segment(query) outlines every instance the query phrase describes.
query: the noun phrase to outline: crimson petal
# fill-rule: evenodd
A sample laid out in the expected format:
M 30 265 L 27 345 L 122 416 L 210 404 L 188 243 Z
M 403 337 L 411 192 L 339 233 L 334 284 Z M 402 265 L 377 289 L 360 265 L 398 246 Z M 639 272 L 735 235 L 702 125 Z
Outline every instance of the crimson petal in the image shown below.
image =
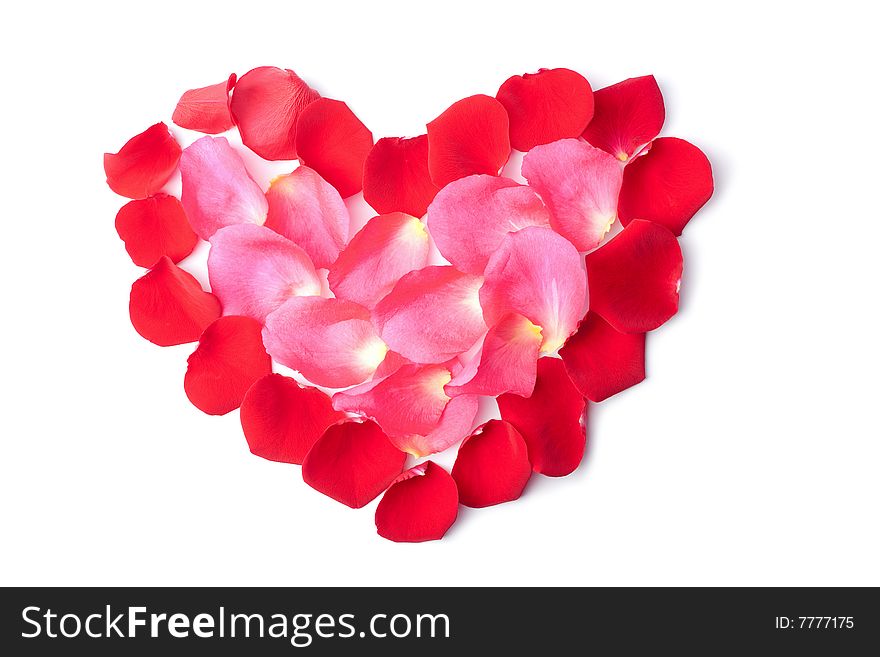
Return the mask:
M 478 508 L 494 505 L 519 499 L 531 475 L 532 467 L 529 461 L 527 444 L 517 430 L 508 422 L 501 420 L 490 420 L 463 441 L 459 449 L 451 474 L 457 485 L 461 504 L 469 507 Z
M 363 192 L 365 201 L 380 214 L 401 212 L 418 217 L 424 216 L 430 203 L 438 191 L 437 186 L 432 182 L 428 168 L 428 135 L 421 135 L 413 138 L 382 138 L 377 141 L 368 155 L 364 164 Z
M 455 481 L 445 470 L 431 461 L 427 461 L 399 475 L 386 492 L 376 509 L 375 518 L 378 535 L 396 542 L 421 542 L 441 539 L 454 522 L 458 513 L 458 494 Z
M 162 193 L 140 200 L 133 200 L 122 207 L 117 214 L 115 224 L 117 232 L 125 243 L 125 247 L 134 263 L 145 268 L 151 267 L 163 256 L 168 256 L 175 264 L 190 254 L 198 242 L 198 238 L 191 228 L 181 203 L 177 198 Z
M 406 460 L 406 454 L 395 447 L 377 424 L 368 420 L 349 420 L 329 427 L 311 449 L 303 462 L 302 476 L 305 482 L 316 490 L 352 508 L 361 508 L 377 497 L 401 474 Z
M 108 186 L 117 194 L 134 199 L 142 199 L 157 193 L 171 177 L 176 169 L 181 156 L 181 147 L 170 132 L 166 124 L 161 121 L 132 138 L 115 154 L 105 153 L 103 162 Z
M 230 110 L 230 92 L 236 83 L 236 75 L 232 73 L 226 81 L 216 84 L 186 91 L 179 100 L 172 117 L 172 121 L 180 127 L 208 134 L 219 134 L 232 128 L 234 124 Z

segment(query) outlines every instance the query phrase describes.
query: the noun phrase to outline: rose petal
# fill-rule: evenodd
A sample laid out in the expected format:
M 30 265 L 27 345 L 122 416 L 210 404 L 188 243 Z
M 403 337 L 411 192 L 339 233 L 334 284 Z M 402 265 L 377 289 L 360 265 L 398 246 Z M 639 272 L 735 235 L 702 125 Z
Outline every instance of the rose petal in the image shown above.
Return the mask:
M 507 235 L 488 263 L 485 274 L 485 283 L 480 291 L 480 298 L 487 324 L 494 325 L 511 313 L 523 315 L 542 330 L 543 341 L 541 351 L 552 352 L 559 348 L 574 330 L 584 311 L 586 296 L 586 281 L 579 254 L 569 242 L 547 227 L 530 227 Z
M 131 321 L 137 332 L 149 341 L 161 346 L 170 346 L 196 341 L 208 325 L 221 315 L 221 304 L 213 294 L 205 292 L 194 277 L 176 265 L 167 256 L 162 256 L 155 264 L 153 268 L 132 285 L 129 308 Z
M 352 508 L 361 508 L 377 497 L 402 473 L 407 455 L 395 447 L 377 424 L 368 420 L 349 420 L 329 427 L 309 452 L 303 464 L 302 474 L 305 482 L 316 490 Z
M 148 268 L 153 266 L 161 256 L 166 256 L 176 263 L 190 254 L 198 242 L 198 238 L 189 225 L 182 205 L 177 198 L 162 193 L 140 200 L 133 200 L 122 207 L 117 214 L 115 224 L 117 232 L 125 244 L 126 250 L 135 264 Z
M 414 434 L 408 436 L 391 438 L 393 442 L 402 450 L 419 458 L 442 451 L 459 442 L 470 433 L 479 409 L 479 399 L 478 395 L 462 394 L 448 401 L 441 415 L 438 425 L 426 435 Z
M 486 330 L 479 301 L 479 290 L 482 283 L 482 277 L 462 273 L 449 266 L 430 266 L 408 273 L 399 280 L 390 293 L 377 304 L 373 311 L 373 319 L 383 339 L 389 347 L 411 361 L 421 363 L 442 363 L 470 348 Z
M 209 325 L 200 337 L 198 348 L 190 355 L 184 382 L 184 389 L 190 401 L 203 412 L 213 415 L 223 415 L 239 407 L 248 389 L 258 380 L 271 373 L 271 361 L 263 346 L 260 333 L 261 329 L 260 323 L 248 317 L 232 316 L 223 316 Z
M 232 148 L 224 137 L 202 137 L 184 150 L 180 163 L 182 182 L 181 201 L 192 227 L 201 238 L 207 240 L 221 227 L 239 224 L 261 224 L 265 222 L 268 205 L 262 190 L 250 176 L 239 154 Z
M 641 219 L 653 221 L 666 227 L 676 235 L 680 235 L 685 225 L 711 197 L 714 191 L 714 185 L 711 164 L 701 150 L 688 142 L 676 138 L 666 137 L 654 140 L 646 154 L 635 159 L 625 168 L 619 202 L 620 217 L 625 226 L 631 219 Z
M 535 148 L 525 155 L 521 172 L 529 184 L 541 197 L 549 210 L 553 228 L 570 241 L 581 251 L 588 251 L 599 244 L 617 217 L 617 202 L 623 176 L 622 165 L 611 155 L 580 140 L 565 139 Z
M 108 186 L 117 194 L 134 199 L 142 199 L 157 193 L 171 177 L 176 169 L 181 156 L 181 148 L 164 122 L 160 122 L 132 138 L 116 154 L 104 153 L 104 167 Z
M 517 430 L 509 423 L 501 420 L 491 420 L 480 427 L 461 444 L 452 471 L 452 476 L 457 485 L 461 504 L 469 507 L 480 508 L 515 500 L 520 497 L 531 475 L 532 467 L 529 461 L 527 444 Z
M 458 495 L 455 482 L 447 472 L 431 461 L 426 461 L 400 475 L 386 492 L 376 509 L 375 518 L 378 535 L 396 542 L 422 542 L 441 539 L 454 522 L 458 512 Z
M 438 193 L 428 209 L 427 221 L 433 238 L 441 254 L 452 264 L 461 271 L 474 274 L 482 274 L 490 257 L 497 249 L 507 233 L 516 231 L 528 226 L 550 226 L 550 215 L 538 196 L 532 190 L 509 179 L 486 175 L 475 175 L 459 179 L 451 183 Z
M 344 102 L 320 97 L 303 109 L 298 119 L 296 134 L 296 150 L 301 163 L 313 168 L 345 198 L 362 191 L 364 163 L 373 145 L 373 135 Z
M 260 379 L 249 388 L 241 404 L 240 418 L 245 437 L 252 453 L 268 460 L 287 463 L 301 464 L 307 453 L 330 425 L 345 418 L 344 414 L 334 410 L 329 397 L 321 391 L 314 388 L 300 386 L 294 379 L 277 374 L 270 374 Z
M 565 138 L 579 137 L 593 115 L 593 93 L 589 82 L 580 74 L 565 68 L 552 69 L 540 69 L 537 73 L 511 77 L 502 84 L 496 97 L 506 109 L 510 119 L 510 140 L 513 148 L 522 151 L 530 151 L 533 147 Z
M 263 337 L 267 350 L 276 361 L 297 371 L 317 385 L 339 388 L 361 383 L 371 376 L 384 359 L 388 349 L 376 333 L 368 310 L 356 304 L 344 300 L 313 297 L 293 297 L 267 317 Z
M 236 83 L 236 75 L 232 73 L 226 81 L 216 84 L 186 91 L 179 100 L 172 117 L 172 121 L 180 127 L 208 134 L 216 134 L 224 132 L 232 128 L 234 124 L 230 110 L 230 92 Z
M 212 236 L 208 260 L 208 272 L 212 290 L 222 302 L 225 314 L 246 316 L 263 322 L 266 316 L 292 297 L 317 295 L 321 294 L 321 282 L 308 256 L 300 247 L 266 227 L 248 224 L 223 227 Z
M 268 202 L 268 215 L 265 225 L 297 244 L 308 254 L 316 267 L 326 268 L 333 264 L 348 241 L 350 221 L 348 210 L 338 192 L 315 171 L 305 166 L 300 166 L 290 174 L 280 176 L 273 180 L 266 195 Z
M 524 396 L 530 395 L 534 387 L 536 374 L 536 365 L 543 340 L 540 328 L 521 315 L 513 313 L 504 317 L 488 331 L 478 358 L 473 359 L 470 367 L 465 367 L 444 389 L 451 398 L 461 394 L 470 394 L 494 396 L 508 391 Z
M 473 174 L 484 174 L 497 175 L 510 156 L 509 122 L 506 110 L 496 99 L 484 95 L 475 95 L 455 103 L 427 125 L 428 149 L 428 164 L 430 175 L 435 185 L 441 188 L 454 180 Z
M 428 135 L 421 135 L 413 138 L 383 138 L 378 140 L 370 151 L 364 164 L 363 192 L 365 201 L 379 213 L 384 214 L 395 212 L 401 212 L 418 217 L 423 217 L 438 189 L 431 180 L 428 168 Z
M 374 217 L 355 235 L 330 268 L 328 278 L 330 288 L 337 297 L 346 299 L 370 308 L 390 292 L 399 279 L 409 272 L 425 267 L 428 262 L 430 245 L 427 232 L 420 219 L 401 213 L 393 213 Z
M 517 429 L 528 445 L 528 455 L 534 471 L 549 476 L 565 476 L 576 469 L 583 457 L 586 438 L 585 427 L 586 403 L 570 379 L 561 360 L 547 357 L 539 359 L 536 387 L 529 399 L 511 393 L 498 396 L 498 404 L 502 418 Z
M 624 230 L 600 248 L 587 255 L 586 265 L 590 294 L 590 309 L 596 312 L 617 330 L 626 333 L 643 333 L 657 328 L 678 312 L 679 290 L 683 264 L 681 249 L 674 235 L 666 227 L 647 221 L 636 220 L 631 222 Z
M 321 96 L 292 71 L 271 67 L 258 67 L 248 72 L 238 80 L 233 91 L 230 109 L 244 144 L 258 155 L 268 160 L 288 160 L 296 158 L 296 133 L 298 116 L 306 106 Z
M 640 382 L 645 379 L 645 333 L 626 334 L 616 330 L 595 313 L 591 311 L 582 321 L 577 331 L 559 352 L 571 379 L 583 396 L 594 402 L 599 402 Z
M 593 145 L 611 154 L 621 161 L 627 161 L 640 147 L 654 139 L 662 128 L 665 118 L 665 110 L 663 96 L 653 75 L 628 79 L 594 92 L 595 110 L 593 118 L 583 133 L 583 137 Z

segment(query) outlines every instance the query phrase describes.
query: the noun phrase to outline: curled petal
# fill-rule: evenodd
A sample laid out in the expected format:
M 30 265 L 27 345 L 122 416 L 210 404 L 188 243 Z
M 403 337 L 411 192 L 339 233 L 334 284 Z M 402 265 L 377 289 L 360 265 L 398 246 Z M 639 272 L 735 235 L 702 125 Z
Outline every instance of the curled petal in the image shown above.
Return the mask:
M 714 191 L 714 181 L 710 162 L 700 149 L 686 141 L 677 138 L 665 137 L 654 140 L 645 154 L 632 161 L 625 169 L 619 202 L 620 217 L 625 226 L 633 219 L 649 220 L 667 227 L 676 235 L 680 235 L 684 227 L 696 213 L 711 197 Z
M 585 419 L 586 415 L 586 403 L 570 379 L 561 360 L 546 357 L 539 360 L 536 386 L 531 396 L 527 398 L 512 394 L 505 394 L 498 397 L 498 405 L 503 419 L 515 427 L 527 443 L 529 459 L 534 471 L 549 476 L 565 476 L 576 469 L 583 457 L 586 439 Z
M 261 224 L 265 222 L 268 205 L 262 190 L 250 176 L 239 154 L 232 148 L 224 137 L 202 137 L 184 150 L 180 163 L 182 182 L 181 202 L 192 227 L 201 238 L 207 240 L 221 227 L 239 224 Z
M 484 95 L 475 95 L 455 103 L 427 125 L 428 151 L 428 164 L 430 175 L 435 185 L 441 188 L 454 180 L 473 174 L 484 174 L 497 175 L 510 156 L 509 122 L 506 110 L 496 99 Z
M 473 175 L 452 182 L 439 192 L 429 207 L 427 221 L 433 238 L 440 252 L 454 266 L 465 273 L 482 274 L 490 257 L 497 249 L 507 233 L 516 231 L 528 226 L 550 226 L 550 214 L 534 191 L 509 179 L 486 175 Z
M 424 216 L 430 203 L 439 189 L 432 182 L 428 168 L 428 135 L 421 135 L 413 138 L 382 138 L 377 141 L 368 155 L 364 164 L 363 192 L 365 201 L 378 212 L 382 214 L 401 212 L 418 217 Z
M 386 492 L 376 509 L 375 518 L 378 535 L 396 542 L 421 542 L 441 539 L 454 522 L 458 512 L 458 494 L 455 481 L 445 470 L 431 461 L 426 461 L 400 475 Z
M 125 244 L 126 249 L 135 264 L 148 268 L 153 266 L 162 256 L 166 256 L 176 263 L 190 254 L 198 241 L 198 237 L 191 229 L 181 203 L 177 198 L 162 193 L 140 200 L 133 200 L 122 207 L 117 214 L 115 224 L 117 232 Z
M 489 330 L 485 338 L 478 358 L 474 358 L 445 388 L 446 393 L 452 397 L 462 394 L 470 394 L 494 396 L 508 391 L 524 396 L 530 395 L 535 385 L 537 361 L 543 339 L 539 328 L 522 315 L 511 313 L 503 318 Z
M 338 299 L 313 296 L 291 298 L 267 317 L 263 337 L 267 350 L 277 362 L 296 370 L 316 385 L 338 388 L 359 384 L 371 376 L 384 359 L 388 350 L 373 328 L 368 310 L 356 304 Z
M 294 379 L 277 374 L 268 374 L 254 383 L 247 392 L 241 404 L 240 417 L 245 437 L 252 453 L 268 460 L 287 463 L 302 464 L 307 453 L 330 425 L 345 418 L 344 414 L 334 410 L 329 397 L 323 392 L 314 388 L 300 386 Z
M 530 227 L 507 235 L 488 263 L 485 274 L 485 283 L 480 291 L 480 298 L 487 324 L 494 325 L 511 313 L 518 313 L 540 328 L 543 338 L 542 351 L 551 352 L 559 348 L 574 330 L 584 311 L 586 295 L 586 281 L 580 256 L 570 242 L 548 228 Z
M 236 83 L 236 75 L 232 73 L 226 81 L 216 84 L 186 91 L 179 100 L 172 117 L 173 122 L 182 128 L 189 129 L 208 134 L 216 134 L 224 132 L 232 128 L 234 124 L 230 110 L 230 92 Z
M 196 341 L 208 325 L 221 315 L 221 304 L 214 295 L 204 291 L 198 281 L 190 274 L 174 264 L 168 256 L 162 256 L 151 270 L 132 285 L 129 306 L 131 322 L 138 333 L 149 341 L 161 346 L 169 346 Z
M 479 396 L 471 394 L 462 394 L 448 401 L 441 415 L 438 425 L 426 435 L 414 434 L 403 437 L 392 438 L 393 442 L 402 450 L 419 457 L 443 451 L 460 441 L 470 433 L 479 408 Z
M 393 213 L 372 218 L 353 238 L 330 268 L 328 278 L 330 288 L 338 298 L 346 299 L 370 308 L 390 292 L 399 279 L 409 272 L 425 267 L 428 261 L 430 245 L 428 235 L 420 219 L 401 213 Z
M 535 148 L 525 155 L 521 172 L 532 188 L 540 195 L 550 212 L 552 227 L 570 241 L 581 251 L 588 251 L 599 244 L 617 217 L 617 205 L 623 174 L 621 163 L 608 153 L 580 140 L 566 139 Z
M 594 92 L 595 110 L 593 118 L 583 133 L 583 137 L 593 145 L 607 152 L 623 162 L 628 161 L 640 147 L 654 139 L 662 128 L 665 118 L 665 110 L 663 96 L 653 75 L 628 79 Z
M 510 119 L 510 140 L 513 148 L 522 151 L 530 151 L 533 147 L 565 138 L 579 137 L 593 115 L 594 105 L 592 88 L 587 80 L 576 72 L 563 68 L 551 69 L 541 69 L 537 73 L 511 77 L 502 84 L 496 97 L 506 109 Z
M 181 156 L 181 148 L 164 122 L 160 122 L 132 138 L 116 154 L 104 153 L 104 167 L 108 186 L 117 194 L 134 199 L 142 199 L 159 192 L 175 171 Z
M 211 323 L 200 337 L 198 348 L 190 355 L 184 382 L 184 388 L 188 398 L 198 408 L 209 415 L 223 415 L 239 407 L 247 392 L 254 383 L 271 372 L 271 361 L 263 346 L 260 333 L 261 329 L 260 323 L 248 317 L 232 316 L 223 316 Z
M 683 265 L 682 253 L 676 237 L 666 227 L 647 221 L 637 220 L 631 222 L 624 230 L 600 248 L 587 255 L 586 264 L 590 295 L 590 309 L 596 312 L 617 330 L 626 333 L 643 333 L 657 328 L 674 315 L 678 310 L 680 284 Z
M 280 176 L 273 180 L 266 195 L 268 202 L 268 215 L 265 225 L 297 244 L 308 254 L 316 267 L 326 268 L 333 264 L 348 240 L 350 221 L 349 213 L 339 193 L 315 171 L 305 166 L 300 166 L 290 174 Z
M 645 333 L 620 333 L 595 313 L 591 312 L 583 319 L 576 332 L 559 352 L 570 378 L 582 395 L 591 401 L 598 402 L 641 382 L 645 377 Z
M 528 448 L 524 439 L 512 425 L 502 420 L 491 420 L 480 427 L 461 444 L 451 473 L 457 485 L 461 504 L 469 507 L 478 508 L 494 505 L 519 499 L 531 475 L 532 469 L 528 456 Z
M 273 67 L 258 67 L 243 75 L 235 85 L 230 106 L 231 112 L 245 145 L 258 155 L 268 160 L 285 160 L 296 159 L 296 133 L 298 116 L 306 106 L 321 96 L 292 71 Z
M 301 163 L 314 169 L 345 198 L 357 193 L 362 189 L 364 163 L 373 145 L 373 135 L 344 102 L 320 97 L 303 109 L 298 119 L 296 134 L 296 150 Z
M 373 309 L 373 319 L 383 339 L 389 347 L 411 361 L 419 363 L 442 363 L 465 351 L 473 345 L 486 330 L 479 298 L 479 290 L 482 283 L 482 277 L 462 273 L 449 266 L 429 266 L 405 275 Z
M 322 292 L 320 280 L 308 256 L 300 247 L 266 227 L 248 224 L 223 227 L 213 235 L 208 260 L 208 272 L 212 290 L 222 302 L 225 314 L 247 316 L 263 322 L 266 316 L 292 297 L 318 295 Z
M 402 473 L 407 455 L 395 447 L 377 424 L 368 420 L 348 420 L 329 427 L 311 449 L 305 459 L 302 472 L 304 481 L 316 490 L 352 508 L 361 508 L 377 497 Z

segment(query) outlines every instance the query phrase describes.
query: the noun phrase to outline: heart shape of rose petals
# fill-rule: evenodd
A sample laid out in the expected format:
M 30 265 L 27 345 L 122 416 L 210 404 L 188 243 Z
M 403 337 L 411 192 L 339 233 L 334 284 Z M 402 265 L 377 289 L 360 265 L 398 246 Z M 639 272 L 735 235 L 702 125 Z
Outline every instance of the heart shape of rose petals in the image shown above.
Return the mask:
M 658 136 L 665 119 L 664 100 L 653 76 L 633 78 L 594 92 L 587 79 L 570 69 L 546 69 L 505 80 L 495 96 L 477 95 L 457 101 L 426 125 L 425 135 L 375 138 L 344 102 L 322 97 L 292 70 L 264 67 L 183 94 L 172 116 L 175 125 L 205 134 L 183 149 L 165 123 L 155 124 L 103 159 L 110 189 L 130 200 L 116 216 L 116 229 L 134 263 L 149 270 L 131 286 L 130 317 L 137 332 L 159 346 L 199 342 L 189 359 L 183 388 L 195 407 L 221 416 L 237 408 L 250 452 L 269 460 L 300 465 L 307 485 L 354 509 L 382 496 L 375 514 L 378 534 L 393 541 L 418 542 L 442 538 L 458 516 L 458 506 L 486 507 L 520 497 L 531 475 L 564 476 L 577 469 L 585 453 L 587 408 L 644 380 L 646 336 L 677 312 L 683 262 L 677 237 L 714 191 L 710 162 L 698 148 L 681 139 Z M 264 189 L 224 133 L 234 128 L 252 153 L 268 160 L 299 160 Z M 180 265 L 201 240 L 211 243 L 207 261 L 210 292 Z M 377 214 L 356 231 L 344 199 L 359 193 Z M 481 398 L 496 398 L 500 416 L 474 428 Z M 459 445 L 451 473 L 427 457 Z M 181 197 L 167 193 L 166 184 L 180 170 Z M 513 149 L 524 152 L 520 174 L 508 165 Z M 431 256 L 432 240 L 443 259 Z

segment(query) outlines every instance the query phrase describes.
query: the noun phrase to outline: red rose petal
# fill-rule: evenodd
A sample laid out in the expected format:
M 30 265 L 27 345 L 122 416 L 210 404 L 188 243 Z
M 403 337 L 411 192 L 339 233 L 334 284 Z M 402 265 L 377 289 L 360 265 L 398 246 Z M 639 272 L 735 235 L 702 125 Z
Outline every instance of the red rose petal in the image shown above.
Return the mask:
M 536 365 L 543 340 L 540 328 L 521 315 L 513 313 L 504 317 L 488 331 L 478 357 L 474 358 L 444 389 L 451 398 L 461 394 L 472 394 L 493 396 L 510 391 L 523 396 L 530 395 L 534 387 L 536 375 Z
M 336 188 L 342 197 L 346 198 L 361 191 L 363 182 L 364 163 L 373 145 L 373 135 L 344 102 L 320 97 L 303 109 L 298 119 L 296 134 L 296 149 L 301 162 L 315 170 L 328 182 Z
M 380 536 L 396 542 L 422 542 L 441 539 L 454 522 L 458 512 L 458 494 L 455 481 L 445 470 L 431 461 L 426 461 L 400 475 L 386 492 L 376 510 L 375 518 L 377 530 Z
M 258 67 L 243 75 L 235 85 L 230 106 L 231 112 L 242 138 L 243 143 L 258 155 L 268 160 L 286 160 L 297 159 L 296 140 L 297 121 L 303 108 L 321 96 L 292 71 L 273 67 Z
M 582 321 L 577 331 L 559 352 L 570 377 L 581 393 L 592 402 L 599 402 L 638 383 L 645 379 L 645 347 L 646 335 L 642 333 L 620 333 L 594 312 L 590 312 Z
M 469 349 L 487 329 L 479 302 L 479 293 L 482 277 L 462 273 L 450 266 L 430 266 L 404 275 L 388 295 L 377 304 L 373 311 L 373 319 L 383 339 L 389 347 L 411 361 L 421 363 L 442 363 Z
M 369 308 L 374 307 L 376 303 L 389 293 L 400 278 L 412 271 L 423 268 L 428 264 L 430 246 L 428 234 L 421 220 L 403 213 L 393 213 L 374 217 L 355 235 L 329 270 L 328 280 L 330 288 L 337 297 L 349 300 Z
M 329 427 L 308 453 L 303 464 L 302 474 L 305 482 L 316 490 L 352 508 L 361 508 L 377 497 L 401 474 L 406 460 L 406 454 L 395 447 L 378 425 L 371 421 L 349 420 Z
M 232 128 L 234 124 L 230 110 L 230 92 L 236 83 L 236 75 L 232 73 L 226 81 L 216 84 L 186 91 L 181 97 L 173 113 L 172 120 L 175 124 L 183 128 L 197 131 L 208 134 L 216 134 L 224 132 Z
M 134 199 L 142 199 L 159 192 L 175 171 L 181 156 L 181 148 L 164 122 L 160 122 L 132 138 L 116 154 L 104 153 L 104 167 L 108 186 L 117 194 Z
M 370 320 L 370 313 L 365 307 L 340 299 L 305 296 L 292 298 L 267 317 L 263 337 L 267 350 L 277 362 L 296 370 L 316 385 L 340 388 L 362 383 L 374 373 L 385 357 L 388 349 L 377 334 Z
M 681 249 L 676 238 L 667 228 L 649 221 L 636 220 L 631 222 L 625 229 L 600 248 L 587 255 L 586 264 L 590 295 L 590 309 L 602 316 L 611 326 L 624 333 L 643 333 L 657 328 L 678 312 L 679 290 L 683 264 Z
M 515 500 L 520 497 L 532 473 L 532 467 L 529 461 L 527 444 L 517 430 L 509 423 L 501 420 L 491 420 L 479 428 L 461 444 L 451 473 L 457 485 L 461 504 L 469 507 L 480 508 Z
M 316 267 L 327 268 L 333 264 L 348 241 L 350 224 L 349 213 L 339 193 L 315 171 L 305 166 L 300 166 L 290 174 L 277 177 L 272 182 L 266 196 L 268 203 L 268 215 L 265 225 L 300 246 L 309 256 Z
M 713 175 L 710 162 L 700 149 L 686 141 L 676 138 L 667 137 L 654 140 L 647 153 L 633 160 L 624 170 L 623 183 L 620 193 L 618 212 L 624 226 L 634 219 L 650 220 L 666 227 L 676 235 L 680 235 L 684 227 L 694 215 L 712 196 L 714 189 Z
M 131 322 L 138 333 L 149 341 L 161 346 L 170 346 L 196 341 L 208 325 L 221 315 L 221 304 L 214 295 L 204 291 L 198 281 L 191 275 L 173 263 L 166 255 L 157 261 L 152 269 L 132 284 L 129 307 Z
M 321 282 L 308 256 L 300 247 L 266 227 L 248 224 L 223 227 L 213 235 L 207 261 L 209 278 L 213 291 L 222 302 L 225 314 L 248 316 L 261 322 L 288 299 L 295 296 L 312 296 L 321 294 Z
M 583 133 L 583 137 L 593 145 L 609 153 L 621 161 L 627 161 L 642 146 L 650 142 L 659 134 L 665 119 L 665 110 L 663 96 L 653 75 L 628 79 L 594 92 L 595 110 L 593 118 Z
M 486 175 L 473 175 L 454 181 L 440 191 L 428 209 L 427 220 L 431 235 L 441 253 L 453 266 L 466 273 L 482 274 L 491 255 L 498 249 L 506 234 L 530 226 L 550 226 L 550 214 L 534 191 L 509 179 Z
M 501 168 L 507 161 L 510 155 L 509 120 L 503 105 L 493 98 L 483 95 L 475 95 L 455 103 L 427 125 L 429 171 L 434 184 L 441 188 L 454 180 L 473 174 L 498 175 Z
M 593 115 L 594 105 L 592 88 L 587 80 L 578 73 L 564 68 L 552 69 L 541 69 L 537 73 L 511 77 L 502 84 L 496 96 L 497 100 L 506 108 L 510 121 L 510 141 L 514 149 L 527 152 L 535 146 L 566 138 L 579 137 Z
M 239 407 L 249 388 L 258 380 L 271 373 L 272 363 L 262 344 L 260 323 L 250 318 L 238 316 L 223 316 L 209 325 L 199 339 L 199 345 L 188 359 L 188 365 L 184 381 L 184 387 L 187 397 L 198 408 L 209 415 L 223 415 Z
M 617 206 L 623 175 L 621 163 L 607 153 L 580 140 L 567 139 L 536 147 L 524 157 L 522 171 L 530 186 L 541 196 L 551 215 L 551 226 L 575 245 L 579 251 L 585 252 L 598 245 L 610 229 L 617 216 Z
M 541 351 L 552 352 L 559 348 L 575 329 L 584 312 L 587 285 L 580 256 L 572 244 L 549 228 L 529 227 L 514 233 L 509 233 L 489 261 L 485 274 L 485 282 L 480 291 L 480 299 L 487 324 L 493 325 L 512 312 L 523 315 L 542 330 L 543 342 Z
M 247 392 L 241 404 L 240 417 L 245 437 L 252 453 L 268 460 L 287 463 L 301 464 L 307 453 L 330 425 L 345 418 L 344 414 L 334 410 L 329 397 L 321 391 L 314 388 L 300 386 L 294 379 L 277 374 L 269 374 L 258 380 Z
M 546 357 L 539 360 L 536 387 L 528 399 L 511 393 L 498 396 L 498 403 L 502 418 L 517 429 L 527 443 L 529 458 L 534 471 L 549 476 L 564 476 L 574 471 L 582 460 L 586 441 L 585 427 L 586 403 L 566 372 L 563 362 L 559 359 Z
M 249 174 L 241 157 L 224 137 L 202 137 L 185 149 L 180 162 L 182 184 L 181 201 L 193 230 L 203 239 L 208 240 L 219 229 L 226 226 L 241 224 L 252 224 L 261 225 L 265 222 L 268 204 L 262 190 Z
M 134 263 L 145 268 L 152 267 L 161 256 L 166 256 L 176 263 L 190 254 L 198 242 L 198 238 L 191 228 L 181 203 L 177 198 L 162 193 L 140 200 L 133 200 L 122 207 L 117 214 L 115 223 L 116 229 Z
M 363 192 L 365 201 L 380 214 L 401 212 L 417 217 L 424 216 L 430 203 L 439 189 L 432 182 L 428 168 L 428 135 L 421 135 L 413 138 L 383 138 L 378 140 L 370 151 L 364 164 Z

